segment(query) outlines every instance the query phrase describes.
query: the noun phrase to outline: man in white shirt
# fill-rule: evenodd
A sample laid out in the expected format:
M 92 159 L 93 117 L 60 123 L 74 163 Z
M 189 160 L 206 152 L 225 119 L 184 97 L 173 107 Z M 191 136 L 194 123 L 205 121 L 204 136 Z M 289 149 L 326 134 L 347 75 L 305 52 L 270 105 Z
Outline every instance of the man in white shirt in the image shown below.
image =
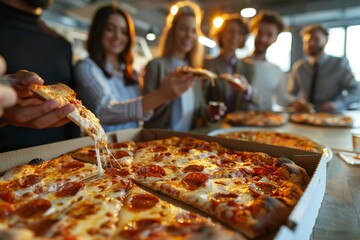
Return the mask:
M 275 12 L 266 10 L 262 10 L 258 14 L 250 23 L 250 27 L 252 32 L 255 37 L 255 49 L 252 55 L 248 57 L 245 61 L 252 65 L 252 77 L 248 80 L 254 89 L 253 103 L 256 103 L 249 108 L 260 110 L 274 110 L 275 106 L 279 105 L 283 107 L 292 107 L 298 111 L 307 110 L 307 105 L 305 102 L 297 100 L 294 96 L 289 95 L 287 89 L 287 83 L 284 74 L 278 66 L 266 60 L 266 54 L 267 50 L 272 44 L 276 42 L 278 35 L 284 30 L 285 26 L 280 16 Z
M 324 26 L 316 24 L 310 24 L 304 28 L 301 32 L 303 40 L 303 49 L 308 58 L 299 60 L 295 63 L 292 70 L 290 79 L 293 83 L 294 87 L 293 92 L 307 100 L 315 105 L 316 110 L 321 111 L 338 113 L 349 108 L 350 104 L 360 101 L 360 83 L 356 81 L 346 58 L 341 58 L 328 55 L 323 52 L 327 43 L 329 34 L 327 30 Z

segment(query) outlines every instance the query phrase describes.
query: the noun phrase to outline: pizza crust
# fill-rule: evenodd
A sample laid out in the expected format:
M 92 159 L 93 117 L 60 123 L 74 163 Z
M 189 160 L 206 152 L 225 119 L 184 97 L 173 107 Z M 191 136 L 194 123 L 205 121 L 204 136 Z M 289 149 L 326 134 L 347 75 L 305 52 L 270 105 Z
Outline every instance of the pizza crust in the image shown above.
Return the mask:
M 187 66 L 183 66 L 185 67 L 181 67 L 177 68 L 177 72 L 181 73 L 182 74 L 187 74 L 189 73 L 194 74 L 194 75 L 204 79 L 210 80 L 212 88 L 213 87 L 215 86 L 215 80 L 217 77 L 218 76 L 214 73 L 208 70 L 201 68 L 195 68 Z
M 98 118 L 79 101 L 76 97 L 76 93 L 70 88 L 64 84 L 60 83 L 59 84 L 47 85 L 48 86 L 38 85 L 31 85 L 30 89 L 37 94 L 47 100 L 54 100 L 58 101 L 60 107 L 70 104 L 74 106 L 75 110 L 67 115 L 67 117 L 87 133 L 91 138 L 100 143 L 101 146 L 105 146 L 107 143 L 107 136 L 105 132 L 101 126 Z

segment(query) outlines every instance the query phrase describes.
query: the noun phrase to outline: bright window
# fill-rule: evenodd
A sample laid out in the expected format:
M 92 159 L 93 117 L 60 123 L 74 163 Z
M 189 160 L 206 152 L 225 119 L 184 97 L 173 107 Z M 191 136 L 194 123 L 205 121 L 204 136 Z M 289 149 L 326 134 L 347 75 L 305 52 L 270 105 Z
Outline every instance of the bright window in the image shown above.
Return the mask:
M 342 27 L 339 27 L 335 28 L 330 28 L 329 31 L 329 39 L 327 44 L 324 50 L 326 54 L 333 55 L 333 56 L 342 57 L 344 56 L 345 36 L 345 29 Z
M 277 65 L 281 68 L 282 71 L 287 72 L 290 70 L 291 66 L 291 54 L 292 34 L 289 32 L 284 32 L 280 34 L 279 35 L 277 41 L 268 48 L 266 56 L 267 60 Z
M 347 38 L 346 45 L 347 43 L 346 51 L 346 55 L 349 61 L 351 67 L 356 79 L 360 82 L 360 63 L 359 59 L 360 47 L 359 43 L 360 41 L 360 25 L 355 25 L 347 28 Z
M 268 48 L 266 56 L 267 60 L 279 66 L 283 72 L 287 72 L 290 70 L 291 58 L 291 50 L 292 36 L 290 32 L 284 32 L 279 34 L 277 41 Z M 245 43 L 245 47 L 241 49 L 237 49 L 236 54 L 238 58 L 243 58 L 251 54 L 254 50 L 254 38 L 251 34 Z

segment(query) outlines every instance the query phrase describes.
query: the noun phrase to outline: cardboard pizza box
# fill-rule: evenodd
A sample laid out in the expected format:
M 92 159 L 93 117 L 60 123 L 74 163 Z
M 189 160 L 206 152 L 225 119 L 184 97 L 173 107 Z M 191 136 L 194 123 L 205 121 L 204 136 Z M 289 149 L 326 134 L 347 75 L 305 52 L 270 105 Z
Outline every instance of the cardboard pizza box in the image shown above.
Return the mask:
M 152 140 L 177 136 L 181 137 L 188 136 L 208 141 L 215 141 L 226 147 L 238 150 L 257 152 L 263 152 L 275 157 L 279 157 L 284 156 L 289 158 L 306 170 L 311 179 L 303 195 L 291 213 L 286 224 L 280 227 L 278 231 L 274 233 L 266 235 L 257 239 L 275 239 L 279 240 L 298 239 L 309 239 L 325 193 L 326 173 L 326 157 L 320 154 L 306 151 L 245 141 L 228 139 L 193 133 L 176 132 L 165 130 L 129 129 L 109 133 L 109 142 L 119 142 L 128 140 L 141 141 Z M 89 145 L 93 145 L 93 141 L 88 137 L 84 137 L 75 139 L 8 152 L 0 154 L 0 173 L 19 165 L 26 164 L 34 158 L 41 158 L 47 160 L 55 158 L 70 151 Z M 178 202 L 179 205 L 190 210 L 195 210 Z M 170 199 L 162 195 L 161 198 L 166 198 L 165 201 Z

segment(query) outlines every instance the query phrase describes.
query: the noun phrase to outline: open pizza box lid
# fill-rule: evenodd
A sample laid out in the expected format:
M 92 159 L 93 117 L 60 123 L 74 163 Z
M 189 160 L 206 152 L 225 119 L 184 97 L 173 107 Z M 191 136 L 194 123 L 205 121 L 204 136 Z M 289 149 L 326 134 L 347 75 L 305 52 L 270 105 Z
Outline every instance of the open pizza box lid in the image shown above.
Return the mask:
M 128 140 L 141 141 L 151 140 L 177 136 L 181 137 L 188 136 L 208 141 L 215 141 L 226 147 L 238 150 L 257 152 L 263 152 L 275 157 L 279 157 L 284 156 L 289 158 L 306 170 L 311 179 L 303 195 L 291 213 L 288 219 L 287 224 L 282 226 L 277 232 L 263 236 L 258 239 L 279 239 L 283 240 L 292 239 L 308 239 L 311 235 L 314 224 L 325 193 L 326 173 L 326 159 L 323 155 L 306 151 L 245 141 L 228 139 L 192 133 L 177 132 L 162 130 L 128 129 L 109 133 L 109 142 L 119 142 Z M 8 152 L 0 153 L 0 173 L 19 165 L 25 164 L 34 158 L 41 158 L 46 160 L 50 160 L 70 151 L 89 145 L 93 145 L 93 141 L 88 137 L 84 137 L 75 139 Z

